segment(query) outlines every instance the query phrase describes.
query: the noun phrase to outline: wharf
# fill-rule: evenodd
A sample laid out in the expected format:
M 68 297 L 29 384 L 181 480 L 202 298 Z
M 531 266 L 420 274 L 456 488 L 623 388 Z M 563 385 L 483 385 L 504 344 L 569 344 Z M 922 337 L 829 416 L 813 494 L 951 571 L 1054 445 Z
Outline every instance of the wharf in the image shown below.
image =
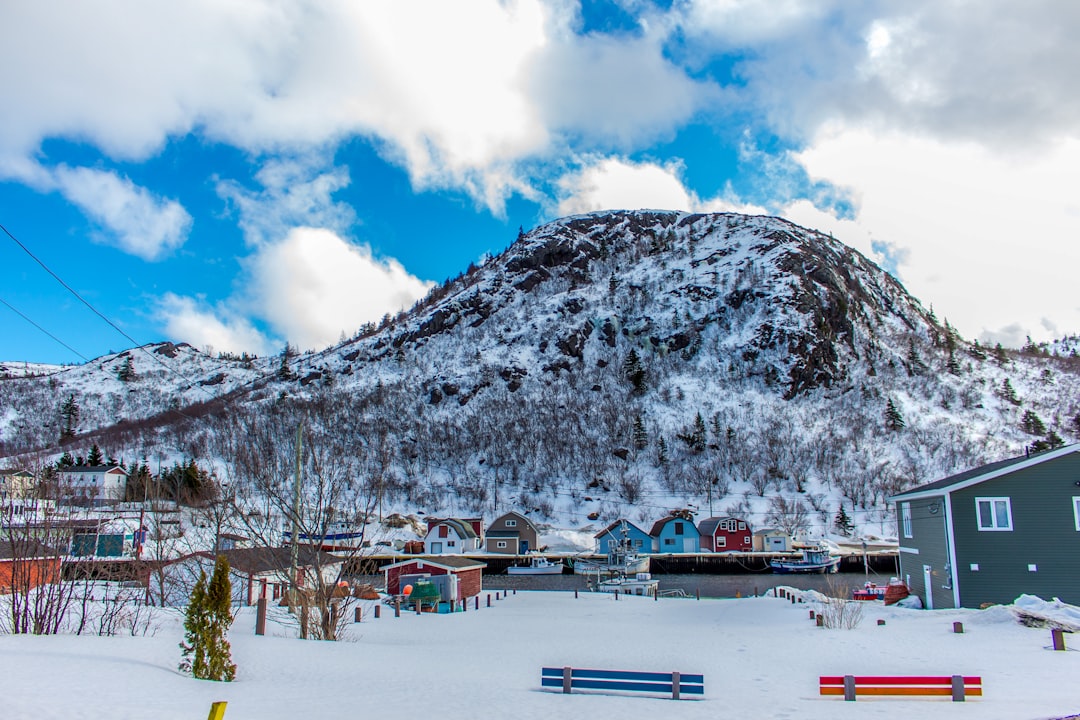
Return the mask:
M 680 553 L 650 554 L 650 572 L 656 575 L 679 574 L 693 574 L 722 575 L 766 572 L 770 570 L 770 562 L 775 559 L 795 559 L 801 556 L 799 552 L 729 552 L 725 553 Z M 347 574 L 367 575 L 380 573 L 382 566 L 406 559 L 427 557 L 437 562 L 440 556 L 385 554 L 351 558 L 347 562 Z M 534 555 L 492 554 L 454 555 L 485 563 L 484 575 L 503 575 L 510 566 L 527 564 Z M 885 574 L 896 574 L 898 565 L 898 552 L 889 550 L 877 550 L 866 553 L 865 558 L 870 571 Z M 544 553 L 543 556 L 553 561 L 606 561 L 607 555 L 589 554 Z M 862 572 L 864 568 L 864 555 L 860 552 L 841 555 L 840 572 Z M 568 567 L 564 572 L 572 573 Z

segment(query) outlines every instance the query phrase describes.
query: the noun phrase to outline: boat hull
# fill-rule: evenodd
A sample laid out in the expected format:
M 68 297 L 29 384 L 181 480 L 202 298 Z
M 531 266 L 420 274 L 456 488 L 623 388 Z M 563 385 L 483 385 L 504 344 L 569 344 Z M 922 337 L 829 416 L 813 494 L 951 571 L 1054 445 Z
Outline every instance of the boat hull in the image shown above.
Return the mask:
M 545 566 L 512 566 L 506 569 L 509 575 L 556 575 L 564 573 L 562 564 L 552 564 Z
M 643 557 L 627 563 L 615 565 L 604 562 L 596 562 L 584 560 L 579 560 L 574 563 L 574 574 L 593 575 L 620 575 L 631 576 L 641 572 L 649 572 L 650 566 L 649 557 Z
M 808 563 L 796 561 L 773 561 L 770 563 L 773 573 L 780 574 L 817 574 L 834 573 L 838 571 L 840 561 L 839 557 L 824 563 Z

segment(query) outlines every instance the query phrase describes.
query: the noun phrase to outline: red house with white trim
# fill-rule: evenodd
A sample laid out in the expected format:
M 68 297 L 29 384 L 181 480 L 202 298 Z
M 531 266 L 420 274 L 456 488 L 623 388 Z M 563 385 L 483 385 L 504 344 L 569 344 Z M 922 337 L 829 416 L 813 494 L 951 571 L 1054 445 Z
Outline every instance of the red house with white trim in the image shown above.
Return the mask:
M 698 528 L 701 539 L 701 547 L 702 551 L 723 552 L 731 551 L 748 552 L 752 550 L 752 531 L 748 522 L 734 517 L 712 517 L 702 520 L 699 524 Z

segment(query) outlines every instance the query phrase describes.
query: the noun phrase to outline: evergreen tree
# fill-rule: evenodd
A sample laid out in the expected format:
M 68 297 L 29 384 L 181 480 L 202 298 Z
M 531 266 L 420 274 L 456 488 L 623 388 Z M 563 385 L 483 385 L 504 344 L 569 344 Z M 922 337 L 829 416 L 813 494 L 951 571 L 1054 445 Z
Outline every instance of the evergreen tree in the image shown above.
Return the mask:
M 1000 343 L 997 343 L 994 349 L 994 358 L 999 364 L 1004 365 L 1008 363 L 1009 359 L 1007 353 Z
M 295 379 L 295 375 L 291 369 L 290 364 L 290 359 L 296 354 L 296 350 L 288 342 L 280 355 L 280 363 L 277 375 L 279 380 L 288 381 Z M 385 317 L 389 318 L 389 314 Z
M 184 627 L 185 631 L 184 641 L 180 645 L 182 656 L 179 669 L 184 672 L 190 672 L 195 678 L 206 679 L 207 670 L 206 648 L 204 642 L 209 620 L 206 600 L 207 586 L 207 579 L 205 571 L 201 571 L 190 597 L 185 613 Z
M 1017 395 L 1015 390 L 1011 383 L 1010 379 L 1006 378 L 1003 382 L 1000 392 L 1001 397 L 1008 402 L 1017 406 L 1021 404 L 1021 402 Z
M 86 459 L 87 466 L 99 466 L 104 464 L 104 458 L 102 452 L 97 444 L 94 443 Z
M 73 394 L 69 394 L 69 398 L 62 404 L 60 409 L 61 421 L 61 430 L 60 441 L 63 442 L 74 437 L 79 420 L 80 408 Z
M 1065 442 L 1052 428 L 1047 434 L 1045 440 L 1049 447 L 1048 449 L 1055 449 L 1064 446 Z
M 977 340 L 975 340 L 970 350 L 970 354 L 977 360 L 981 361 L 985 360 L 987 356 L 985 352 Z
M 231 659 L 231 647 L 227 637 L 233 618 L 231 610 L 231 583 L 229 579 L 229 565 L 224 555 L 218 555 L 208 589 L 206 597 L 209 624 L 206 645 L 208 679 L 228 682 L 235 678 L 236 666 Z
M 633 441 L 634 447 L 638 450 L 642 450 L 647 446 L 648 440 L 647 432 L 642 419 L 640 415 L 635 417 L 633 428 Z
M 231 602 L 231 583 L 228 577 L 229 569 L 227 561 L 223 555 L 218 555 L 210 581 L 202 571 L 190 598 L 185 615 L 185 640 L 181 643 L 182 657 L 179 667 L 181 671 L 190 672 L 195 678 L 230 682 L 235 676 L 236 666 L 231 660 L 231 648 L 226 636 L 232 623 Z
M 913 337 L 909 341 L 909 345 L 906 364 L 909 375 L 922 375 L 926 368 L 926 366 L 918 352 Z
M 1033 435 L 1046 435 L 1046 428 L 1045 424 L 1041 419 L 1034 411 L 1029 409 L 1025 411 L 1021 423 L 1021 428 L 1026 432 Z
M 955 351 L 950 348 L 948 354 L 946 365 L 947 372 L 953 375 L 961 375 L 961 367 L 955 356 Z
M 852 520 L 847 514 L 842 502 L 834 519 L 834 529 L 841 535 L 849 538 L 854 528 Z
M 887 407 L 885 413 L 885 423 L 888 430 L 895 431 L 899 431 L 905 427 L 905 422 L 901 413 L 891 398 L 887 401 Z
M 667 452 L 666 441 L 662 435 L 658 438 L 657 451 L 657 464 L 661 466 L 667 463 Z
M 132 357 L 128 356 L 117 372 L 117 378 L 123 382 L 130 382 L 137 379 L 137 375 L 133 365 Z
M 631 349 L 624 362 L 623 370 L 625 378 L 632 384 L 634 394 L 643 394 L 646 388 L 645 379 L 645 372 L 641 364 L 640 359 L 635 349 Z
M 75 461 L 73 457 L 70 452 L 65 450 L 61 457 L 57 462 L 57 467 L 59 468 L 70 467 L 75 465 Z

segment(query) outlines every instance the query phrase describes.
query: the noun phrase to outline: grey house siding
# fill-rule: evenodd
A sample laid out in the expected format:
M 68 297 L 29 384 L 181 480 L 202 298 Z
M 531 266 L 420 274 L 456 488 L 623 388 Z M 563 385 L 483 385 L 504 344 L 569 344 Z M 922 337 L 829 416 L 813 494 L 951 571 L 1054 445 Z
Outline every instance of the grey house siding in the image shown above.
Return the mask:
M 908 582 L 911 593 L 920 597 L 925 604 L 927 598 L 924 577 L 924 565 L 930 565 L 934 609 L 955 607 L 949 568 L 948 546 L 944 502 L 942 496 L 908 501 L 911 507 L 912 529 L 912 538 L 905 538 L 903 532 L 902 501 L 896 503 L 897 530 L 900 547 L 918 550 L 918 554 L 900 551 L 900 578 Z
M 951 493 L 961 606 L 978 607 L 984 603 L 1012 603 L 1020 593 L 1034 594 L 1046 599 L 1056 597 L 1067 603 L 1080 604 L 1080 533 L 1076 529 L 1072 498 L 1080 495 L 1080 452 L 1070 454 Z M 975 499 L 979 497 L 1009 497 L 1012 515 L 1012 531 L 979 531 Z M 978 565 L 978 571 L 970 570 L 973 563 Z M 1033 572 L 1028 569 L 1029 564 L 1038 568 Z

